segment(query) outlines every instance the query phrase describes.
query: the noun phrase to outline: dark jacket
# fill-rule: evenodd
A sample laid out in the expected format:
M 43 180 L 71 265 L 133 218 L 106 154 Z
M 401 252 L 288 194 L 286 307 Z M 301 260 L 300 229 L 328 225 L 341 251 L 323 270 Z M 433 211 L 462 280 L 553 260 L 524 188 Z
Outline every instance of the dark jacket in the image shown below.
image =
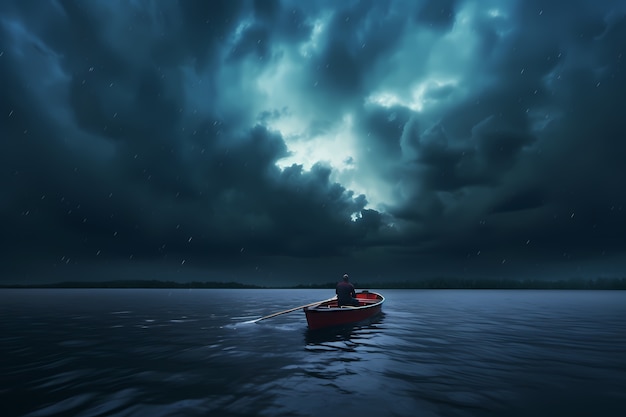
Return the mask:
M 356 294 L 354 286 L 350 282 L 342 281 L 337 284 L 336 289 L 337 298 L 339 303 L 345 302 L 346 304 L 350 304 L 355 297 L 356 299 Z

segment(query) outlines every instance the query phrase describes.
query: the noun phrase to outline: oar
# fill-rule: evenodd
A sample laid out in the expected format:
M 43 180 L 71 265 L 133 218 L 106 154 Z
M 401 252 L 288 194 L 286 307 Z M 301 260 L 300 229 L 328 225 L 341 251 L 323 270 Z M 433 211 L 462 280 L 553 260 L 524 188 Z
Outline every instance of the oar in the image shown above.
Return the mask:
M 278 316 L 284 314 L 292 312 L 297 310 L 315 305 L 333 300 L 337 297 L 333 297 L 326 300 L 319 301 L 292 308 L 290 309 L 274 313 L 260 318 L 248 321 L 245 323 L 255 323 L 260 321 Z

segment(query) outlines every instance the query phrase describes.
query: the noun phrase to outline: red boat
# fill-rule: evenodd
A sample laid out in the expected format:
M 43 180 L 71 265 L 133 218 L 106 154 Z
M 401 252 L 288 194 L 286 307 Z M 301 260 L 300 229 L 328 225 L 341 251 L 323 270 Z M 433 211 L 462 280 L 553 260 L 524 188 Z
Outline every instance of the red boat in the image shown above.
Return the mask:
M 359 306 L 344 306 L 338 307 L 336 299 L 328 300 L 312 306 L 305 307 L 304 310 L 309 329 L 313 330 L 333 326 L 359 322 L 381 313 L 384 297 L 380 294 L 365 290 L 356 294 L 356 298 L 359 300 Z

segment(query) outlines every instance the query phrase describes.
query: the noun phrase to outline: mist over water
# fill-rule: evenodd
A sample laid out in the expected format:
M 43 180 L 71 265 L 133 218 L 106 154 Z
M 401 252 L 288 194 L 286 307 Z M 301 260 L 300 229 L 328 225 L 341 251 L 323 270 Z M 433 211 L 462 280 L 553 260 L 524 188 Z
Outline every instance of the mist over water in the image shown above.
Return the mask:
M 380 290 L 386 298 L 382 315 L 367 323 L 323 331 L 309 332 L 301 310 L 251 325 L 244 321 L 332 296 L 328 290 L 104 290 L 0 290 L 1 360 L 3 379 L 0 389 L 3 416 L 316 416 L 329 414 L 399 416 L 626 416 L 626 291 L 457 290 Z

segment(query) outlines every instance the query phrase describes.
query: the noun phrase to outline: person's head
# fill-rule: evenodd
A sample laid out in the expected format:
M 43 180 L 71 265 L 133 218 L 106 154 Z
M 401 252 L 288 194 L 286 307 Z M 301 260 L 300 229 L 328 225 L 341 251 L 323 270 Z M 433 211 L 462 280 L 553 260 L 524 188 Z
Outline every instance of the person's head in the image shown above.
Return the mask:
M 348 281 L 349 279 L 349 278 L 348 274 L 344 274 L 343 277 L 343 281 Z

